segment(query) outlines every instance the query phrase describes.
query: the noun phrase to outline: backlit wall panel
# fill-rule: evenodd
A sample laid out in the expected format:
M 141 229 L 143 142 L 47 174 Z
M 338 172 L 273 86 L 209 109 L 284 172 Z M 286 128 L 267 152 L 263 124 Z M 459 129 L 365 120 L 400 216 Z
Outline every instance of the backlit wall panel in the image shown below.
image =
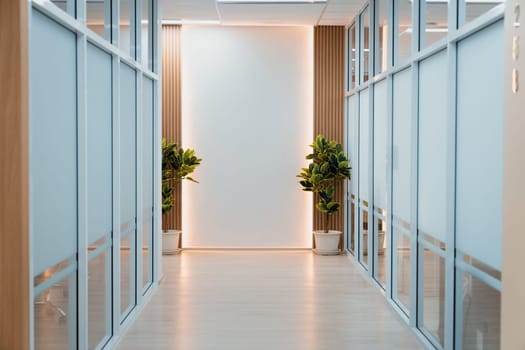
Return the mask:
M 200 27 L 184 26 L 182 30 L 182 67 L 183 145 L 194 149 L 204 160 L 193 176 L 201 183 L 185 183 L 183 187 L 183 247 L 201 247 L 306 248 L 311 246 L 312 210 L 311 194 L 301 191 L 296 175 L 307 163 L 304 157 L 310 150 L 308 146 L 312 141 L 313 107 L 313 35 L 311 27 Z

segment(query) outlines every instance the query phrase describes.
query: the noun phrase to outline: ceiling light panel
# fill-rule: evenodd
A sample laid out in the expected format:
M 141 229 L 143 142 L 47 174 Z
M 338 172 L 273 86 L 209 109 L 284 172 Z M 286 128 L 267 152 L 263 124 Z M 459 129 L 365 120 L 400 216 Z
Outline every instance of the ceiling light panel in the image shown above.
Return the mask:
M 326 1 L 295 1 L 259 0 L 255 1 L 247 0 L 219 0 L 217 6 L 222 24 L 231 25 L 316 25 L 326 6 Z

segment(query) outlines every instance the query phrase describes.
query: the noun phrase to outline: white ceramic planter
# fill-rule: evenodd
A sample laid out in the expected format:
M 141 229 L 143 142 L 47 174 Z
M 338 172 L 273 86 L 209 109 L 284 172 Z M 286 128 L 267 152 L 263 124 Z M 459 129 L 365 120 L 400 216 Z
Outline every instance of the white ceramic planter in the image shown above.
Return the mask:
M 179 230 L 168 230 L 162 232 L 162 251 L 163 255 L 169 255 L 176 254 L 180 253 L 181 249 L 179 247 L 179 242 L 180 236 L 182 232 Z
M 342 233 L 341 231 L 329 230 L 328 232 L 322 231 L 314 231 L 315 243 L 316 248 L 314 249 L 314 253 L 320 255 L 337 255 L 340 253 L 339 246 L 340 238 Z

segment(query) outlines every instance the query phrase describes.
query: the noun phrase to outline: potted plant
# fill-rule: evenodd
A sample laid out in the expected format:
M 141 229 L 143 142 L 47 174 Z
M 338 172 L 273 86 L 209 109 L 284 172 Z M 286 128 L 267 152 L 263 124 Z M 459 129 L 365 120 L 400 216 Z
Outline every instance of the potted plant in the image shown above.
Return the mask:
M 314 252 L 321 255 L 335 255 L 339 254 L 339 243 L 342 232 L 329 229 L 330 220 L 328 219 L 339 211 L 341 204 L 333 200 L 337 186 L 343 180 L 351 178 L 351 168 L 349 165 L 349 161 L 343 149 L 342 145 L 334 141 L 328 140 L 322 135 L 318 135 L 310 146 L 314 151 L 305 158 L 311 161 L 307 168 L 302 168 L 302 172 L 297 176 L 301 178 L 300 183 L 304 191 L 319 193 L 319 201 L 316 205 L 317 210 L 324 214 L 324 230 L 314 231 L 315 243 L 316 248 Z
M 167 142 L 164 138 L 162 141 L 162 212 L 163 216 L 171 210 L 174 204 L 173 189 L 180 181 L 187 180 L 197 183 L 199 182 L 189 176 L 200 164 L 203 159 L 196 157 L 194 149 L 187 149 L 179 148 L 175 143 Z M 175 254 L 179 252 L 179 243 L 181 232 L 180 230 L 163 230 L 162 235 L 162 247 L 163 254 Z

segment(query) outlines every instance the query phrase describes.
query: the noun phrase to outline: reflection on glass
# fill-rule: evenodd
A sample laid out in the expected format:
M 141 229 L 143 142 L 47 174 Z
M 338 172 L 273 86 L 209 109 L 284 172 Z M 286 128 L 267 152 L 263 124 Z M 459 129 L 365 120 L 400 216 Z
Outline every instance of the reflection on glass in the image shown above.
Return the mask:
M 356 220 L 355 211 L 355 203 L 353 200 L 351 203 L 351 224 L 350 233 L 351 231 L 350 238 L 350 249 L 353 254 L 355 247 L 355 218 Z
M 445 282 L 445 260 L 430 250 L 420 245 L 420 251 L 422 255 L 423 267 L 423 277 L 419 284 L 422 289 L 423 300 L 418 303 L 422 307 L 423 315 L 423 319 L 419 326 L 424 328 L 436 342 L 442 345 L 444 344 L 444 330 Z
M 362 45 L 361 43 L 362 52 L 361 56 L 362 60 L 362 65 L 361 63 L 362 71 L 362 82 L 368 81 L 370 72 L 369 65 L 370 43 L 369 35 L 370 21 L 370 14 L 369 7 L 367 7 L 361 16 L 362 30 L 361 39 L 362 37 Z
M 366 268 L 368 265 L 368 211 L 366 210 L 361 210 L 361 224 L 362 222 L 361 229 L 361 243 L 360 260 Z
M 355 88 L 356 84 L 356 38 L 356 31 L 355 24 L 350 28 L 349 33 L 349 37 L 350 43 L 349 47 L 351 48 L 350 51 L 349 57 L 350 61 L 349 74 L 349 90 Z
M 110 332 L 111 322 L 111 250 L 107 249 L 90 260 L 88 264 L 88 349 L 95 349 L 99 344 L 103 345 L 111 335 Z
M 403 1 L 395 1 L 398 5 L 398 41 L 396 49 L 396 63 L 400 63 L 404 61 L 411 56 L 412 50 L 412 32 L 413 28 L 412 23 L 412 1 L 401 0 Z
M 130 8 L 134 2 L 131 0 L 120 0 L 120 13 L 119 28 L 120 32 L 119 43 L 119 48 L 127 54 L 134 58 L 134 54 L 131 49 L 134 48 L 134 40 L 132 40 L 131 25 L 130 26 L 131 18 L 131 14 Z
M 378 218 L 377 221 L 377 230 L 375 239 L 377 259 L 377 265 L 375 273 L 375 277 L 385 289 L 386 285 L 386 274 L 387 248 L 387 242 L 386 238 L 387 236 L 387 232 L 386 221 Z
M 141 23 L 142 27 L 141 44 L 141 57 L 142 61 L 148 68 L 152 68 L 151 64 L 149 47 L 150 41 L 151 31 L 149 23 L 150 23 L 150 0 L 142 0 L 142 19 Z
M 65 12 L 74 17 L 75 17 L 75 0 L 51 0 L 52 3 Z
M 484 1 L 486 2 L 478 1 L 477 2 L 471 1 L 467 1 L 465 5 L 466 9 L 465 10 L 466 15 L 465 22 L 466 23 L 470 22 L 475 19 L 499 5 L 505 3 L 505 0 L 494 0 L 490 1 Z
M 35 349 L 64 350 L 76 348 L 77 340 L 77 332 L 76 299 L 77 295 L 76 288 L 76 271 L 70 275 L 34 297 L 34 339 Z
M 110 12 L 109 0 L 86 0 L 86 21 L 87 27 L 96 33 L 100 36 L 108 40 L 110 39 L 110 33 L 109 29 L 110 25 L 110 14 L 105 11 L 106 9 Z
M 428 47 L 433 43 L 447 36 L 448 32 L 448 5 L 446 2 L 442 3 L 438 3 L 426 0 L 426 17 L 425 36 L 422 42 L 422 47 Z
M 121 239 L 120 254 L 120 292 L 121 306 L 120 304 L 121 320 L 122 320 L 126 317 L 131 309 L 135 304 L 135 288 L 134 284 L 135 268 L 135 261 L 133 252 L 135 244 L 134 235 L 134 231 Z
M 404 234 L 396 230 L 395 236 L 394 236 L 396 251 L 395 250 L 396 257 L 394 277 L 396 280 L 395 298 L 394 299 L 408 310 L 410 310 L 410 257 L 411 255 L 410 238 Z
M 152 235 L 151 237 L 152 229 L 152 223 L 150 219 L 143 224 L 143 233 L 142 256 L 142 275 L 143 273 L 142 281 L 142 285 L 145 291 L 152 281 L 152 252 L 151 248 L 152 244 Z
M 388 56 L 388 35 L 389 31 L 388 18 L 388 6 L 390 1 L 386 0 L 380 0 L 377 2 L 378 20 L 378 24 L 376 30 L 375 40 L 378 53 L 375 57 L 376 57 L 376 74 L 383 72 L 388 68 L 389 59 Z
M 488 350 L 495 350 L 500 349 L 500 335 L 501 331 L 500 324 L 501 293 L 469 274 L 458 269 L 457 272 L 457 279 L 456 300 L 458 300 L 458 304 L 456 312 L 462 314 L 461 318 L 455 317 L 463 320 L 461 325 L 458 321 L 457 328 L 457 332 L 461 335 L 462 349 L 469 350 L 475 350 L 479 349 Z

